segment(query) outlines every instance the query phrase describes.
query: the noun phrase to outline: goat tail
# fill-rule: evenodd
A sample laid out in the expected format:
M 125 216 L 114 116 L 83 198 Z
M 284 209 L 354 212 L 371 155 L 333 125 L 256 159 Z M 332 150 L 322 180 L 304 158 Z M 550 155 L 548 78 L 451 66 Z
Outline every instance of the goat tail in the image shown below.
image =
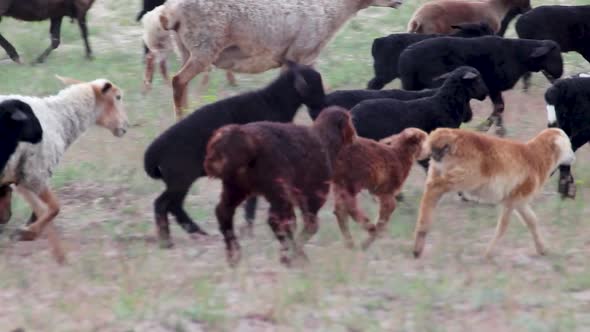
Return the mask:
M 418 22 L 414 19 L 412 19 L 408 24 L 407 31 L 410 33 L 420 33 L 422 28 L 419 22 Z
M 144 158 L 144 169 L 147 175 L 153 179 L 161 179 L 162 177 L 162 173 L 159 167 L 159 163 L 153 154 L 152 150 L 153 149 L 149 148 L 148 149 L 145 153 Z

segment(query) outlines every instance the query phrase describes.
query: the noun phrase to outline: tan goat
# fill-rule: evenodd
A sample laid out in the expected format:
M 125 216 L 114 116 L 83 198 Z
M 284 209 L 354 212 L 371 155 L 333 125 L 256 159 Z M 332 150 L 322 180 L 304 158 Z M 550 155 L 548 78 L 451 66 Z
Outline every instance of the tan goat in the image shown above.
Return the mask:
M 436 130 L 430 134 L 428 141 L 431 151 L 431 161 L 416 227 L 414 251 L 415 257 L 419 257 L 423 250 L 426 236 L 431 226 L 433 210 L 442 196 L 449 192 L 459 192 L 483 202 L 503 205 L 494 237 L 487 248 L 486 257 L 490 256 L 495 243 L 505 232 L 513 211 L 517 213 L 532 234 L 537 253 L 541 255 L 545 254 L 545 247 L 537 229 L 537 219 L 530 205 L 531 199 L 542 187 L 554 170 L 561 165 L 571 165 L 575 159 L 569 138 L 561 129 L 554 128 L 546 129 L 527 142 L 523 143 L 469 131 L 445 128 Z
M 531 9 L 530 0 L 491 0 L 475 1 L 453 0 L 440 0 L 428 2 L 417 9 L 414 13 L 408 24 L 407 31 L 412 32 L 428 34 L 450 34 L 453 30 L 452 26 L 467 23 L 479 23 L 484 22 L 488 24 L 494 32 L 503 35 L 509 22 L 503 22 L 504 18 L 508 21 L 518 14 L 524 13 Z

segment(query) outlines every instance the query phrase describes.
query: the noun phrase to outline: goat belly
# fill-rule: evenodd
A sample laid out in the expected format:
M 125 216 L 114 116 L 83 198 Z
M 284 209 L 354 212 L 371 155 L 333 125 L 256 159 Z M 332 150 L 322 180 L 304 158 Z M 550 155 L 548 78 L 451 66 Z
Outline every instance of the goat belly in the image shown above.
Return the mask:
M 508 177 L 502 177 L 498 176 L 490 179 L 484 184 L 474 189 L 463 191 L 464 196 L 469 199 L 482 203 L 493 204 L 498 204 L 508 197 L 514 188 L 515 184 L 520 182 Z

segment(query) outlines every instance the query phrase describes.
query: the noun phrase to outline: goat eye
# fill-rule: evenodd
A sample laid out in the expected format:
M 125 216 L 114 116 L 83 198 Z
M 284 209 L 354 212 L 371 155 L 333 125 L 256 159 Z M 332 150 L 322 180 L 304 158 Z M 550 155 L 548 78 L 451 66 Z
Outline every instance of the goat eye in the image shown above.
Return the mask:
M 119 95 L 117 95 L 116 98 L 117 100 L 121 100 L 121 96 Z

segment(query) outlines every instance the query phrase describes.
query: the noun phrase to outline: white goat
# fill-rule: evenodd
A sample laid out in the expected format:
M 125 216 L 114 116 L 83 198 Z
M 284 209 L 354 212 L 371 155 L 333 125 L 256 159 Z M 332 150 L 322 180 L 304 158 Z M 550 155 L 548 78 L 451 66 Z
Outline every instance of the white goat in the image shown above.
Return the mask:
M 338 30 L 354 15 L 360 10 L 369 6 L 396 7 L 401 4 L 401 0 L 302 0 L 292 1 L 258 0 L 213 1 L 209 0 L 170 0 L 165 3 L 160 18 L 163 28 L 176 31 L 178 47 L 188 58 L 183 67 L 173 78 L 172 83 L 174 94 L 174 108 L 177 118 L 182 118 L 182 109 L 187 107 L 187 85 L 191 79 L 208 68 L 212 64 L 220 68 L 237 72 L 257 73 L 282 66 L 287 60 L 306 65 L 313 65 L 321 51 Z
M 18 99 L 30 105 L 43 130 L 43 139 L 39 144 L 20 143 L 0 176 L 0 185 L 15 184 L 17 190 L 31 207 L 38 220 L 16 233 L 16 237 L 21 240 L 35 240 L 59 213 L 60 205 L 56 196 L 50 188 L 49 180 L 65 151 L 87 128 L 94 124 L 110 129 L 115 136 L 120 137 L 124 135 L 128 126 L 128 122 L 121 98 L 121 90 L 106 79 L 100 79 L 85 83 L 69 79 L 58 77 L 62 82 L 73 85 L 61 91 L 57 95 L 43 98 L 20 96 L 16 95 L 0 96 L 0 102 L 9 99 Z M 51 230 L 50 241 L 57 259 L 61 262 L 66 259 L 58 239 Z

